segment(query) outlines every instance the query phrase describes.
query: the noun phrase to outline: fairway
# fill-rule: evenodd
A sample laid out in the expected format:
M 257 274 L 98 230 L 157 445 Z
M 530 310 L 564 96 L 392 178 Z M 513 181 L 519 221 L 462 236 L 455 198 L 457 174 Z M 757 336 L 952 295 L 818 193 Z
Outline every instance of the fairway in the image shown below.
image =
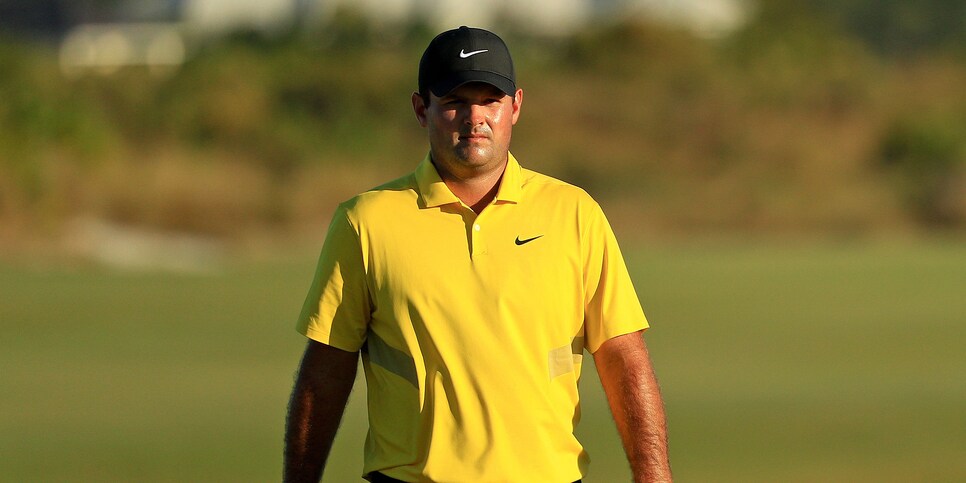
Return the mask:
M 966 481 L 966 356 L 966 243 L 939 242 L 914 245 L 825 245 L 794 247 L 752 244 L 623 248 L 652 328 L 647 338 L 668 406 L 673 469 L 679 481 Z M 121 273 L 88 267 L 34 269 L 13 264 L 0 266 L 0 481 L 128 481 L 151 482 L 218 481 L 276 482 L 280 476 L 284 415 L 293 375 L 305 340 L 292 329 L 315 265 L 311 254 L 289 260 L 239 263 L 205 275 Z M 629 472 L 591 364 L 586 365 L 582 382 L 583 420 L 578 431 L 592 457 L 587 482 L 629 481 Z M 364 382 L 354 393 L 324 481 L 358 482 L 365 426 Z

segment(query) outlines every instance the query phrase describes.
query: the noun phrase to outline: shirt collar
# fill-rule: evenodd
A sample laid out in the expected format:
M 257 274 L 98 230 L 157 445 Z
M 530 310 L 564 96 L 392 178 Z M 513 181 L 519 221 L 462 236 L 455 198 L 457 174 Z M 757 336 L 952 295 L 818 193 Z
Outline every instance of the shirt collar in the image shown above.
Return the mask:
M 425 207 L 434 207 L 452 203 L 460 203 L 459 198 L 445 185 L 432 162 L 428 153 L 415 170 L 415 178 L 421 200 Z M 522 169 L 512 153 L 508 153 L 508 162 L 502 177 L 498 191 L 495 197 L 495 201 L 502 201 L 516 203 L 520 201 L 522 190 Z
M 495 201 L 502 201 L 515 203 L 519 203 L 522 196 L 522 168 L 512 153 L 508 153 L 508 162 L 502 177 L 500 187 L 495 197 Z
M 416 181 L 422 203 L 426 207 L 434 207 L 452 203 L 459 203 L 459 199 L 456 195 L 452 193 L 442 180 L 432 162 L 429 154 L 424 158 L 419 164 L 415 172 Z

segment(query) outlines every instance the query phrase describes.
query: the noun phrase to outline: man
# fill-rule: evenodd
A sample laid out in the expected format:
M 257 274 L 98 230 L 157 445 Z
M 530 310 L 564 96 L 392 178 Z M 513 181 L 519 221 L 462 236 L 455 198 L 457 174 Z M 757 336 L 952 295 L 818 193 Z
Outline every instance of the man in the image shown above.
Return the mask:
M 415 115 L 428 134 L 430 152 L 412 174 L 362 194 L 340 205 L 331 222 L 313 283 L 297 327 L 309 339 L 290 402 L 286 439 L 285 481 L 319 481 L 352 385 L 360 352 L 368 385 L 369 431 L 365 448 L 364 478 L 374 482 L 578 482 L 587 471 L 588 457 L 572 433 L 579 416 L 577 385 L 584 348 L 592 353 L 637 481 L 670 481 L 663 405 L 641 333 L 648 326 L 612 232 L 598 205 L 581 189 L 523 168 L 509 152 L 512 128 L 521 113 L 523 91 L 516 88 L 513 63 L 505 43 L 491 31 L 462 27 L 438 35 L 425 50 L 419 66 L 419 91 L 411 96 Z

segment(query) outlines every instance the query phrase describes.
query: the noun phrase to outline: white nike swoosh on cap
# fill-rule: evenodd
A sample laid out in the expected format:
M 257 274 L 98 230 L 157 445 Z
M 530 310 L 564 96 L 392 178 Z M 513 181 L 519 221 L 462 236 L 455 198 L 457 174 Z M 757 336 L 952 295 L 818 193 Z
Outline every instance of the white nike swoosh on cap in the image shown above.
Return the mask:
M 487 49 L 474 51 L 467 53 L 462 49 L 461 50 L 459 54 L 461 58 L 468 58 L 474 55 L 488 51 Z

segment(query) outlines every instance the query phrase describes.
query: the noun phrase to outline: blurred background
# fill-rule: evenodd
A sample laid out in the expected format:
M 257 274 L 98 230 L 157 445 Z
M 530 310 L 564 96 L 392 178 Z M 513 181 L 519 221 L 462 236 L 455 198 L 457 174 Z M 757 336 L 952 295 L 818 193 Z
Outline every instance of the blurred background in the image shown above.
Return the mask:
M 526 101 L 511 149 L 525 166 L 582 186 L 602 204 L 620 240 L 653 329 L 647 336 L 669 407 L 673 468 L 681 481 L 966 481 L 966 357 L 966 3 L 958 1 L 569 0 L 461 2 L 453 0 L 0 0 L 0 405 L 0 481 L 272 481 L 280 474 L 285 405 L 304 340 L 292 330 L 335 204 L 368 188 L 410 172 L 428 149 L 409 102 L 420 54 L 435 33 L 464 24 L 493 29 L 510 44 Z M 627 481 L 629 473 L 591 365 L 582 383 L 584 418 L 579 429 L 593 460 L 588 482 Z M 359 382 L 324 481 L 358 481 L 365 428 L 364 382 Z

